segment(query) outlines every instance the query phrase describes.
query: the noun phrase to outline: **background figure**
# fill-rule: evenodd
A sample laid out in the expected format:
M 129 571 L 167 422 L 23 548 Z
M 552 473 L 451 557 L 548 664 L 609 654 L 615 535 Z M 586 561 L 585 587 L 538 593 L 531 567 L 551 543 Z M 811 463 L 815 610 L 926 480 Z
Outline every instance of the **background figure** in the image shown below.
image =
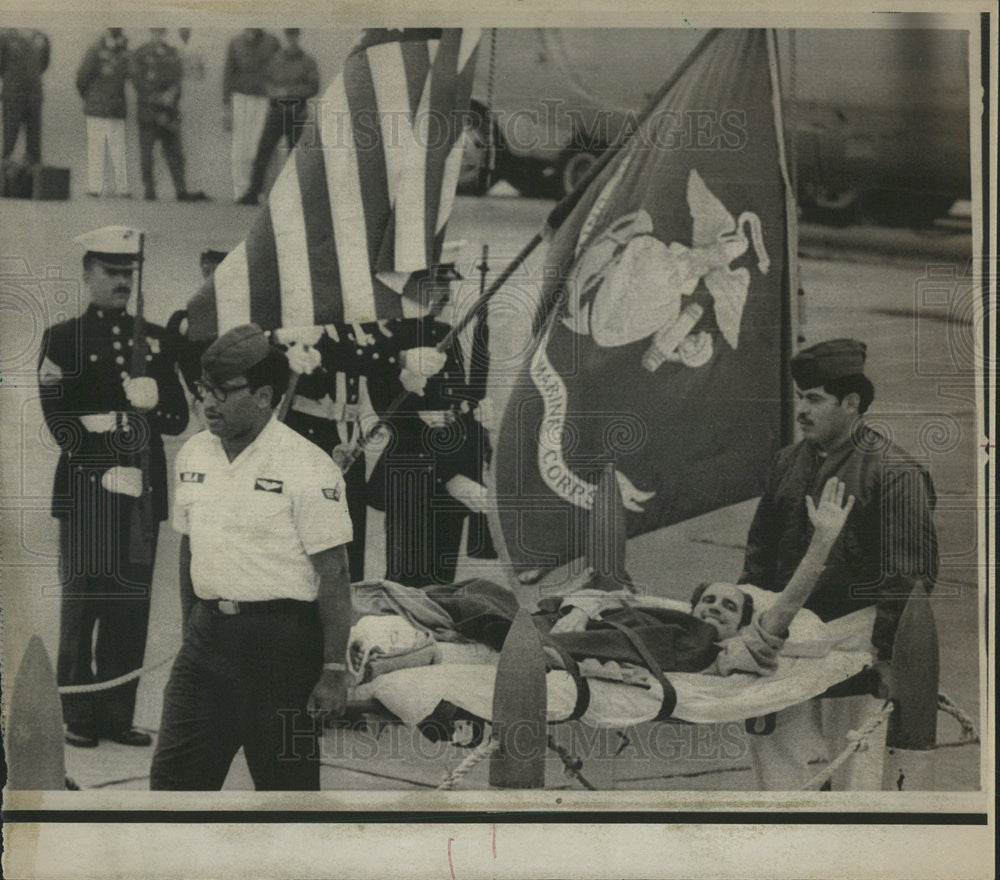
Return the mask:
M 166 28 L 152 28 L 150 41 L 139 47 L 131 56 L 130 75 L 137 93 L 141 168 L 146 200 L 156 200 L 153 164 L 153 150 L 155 142 L 159 140 L 175 189 L 178 201 L 197 201 L 206 199 L 203 192 L 187 192 L 185 181 L 185 163 L 182 148 L 180 129 L 181 118 L 179 108 L 183 67 L 179 52 L 165 41 Z
M 2 121 L 3 125 L 2 161 L 5 165 L 12 155 L 22 126 L 26 129 L 25 161 L 30 165 L 41 165 L 41 110 L 43 98 L 41 76 L 48 66 L 50 58 L 50 45 L 47 36 L 39 30 L 13 29 L 0 31 L 0 77 L 4 81 L 0 98 L 3 103 Z
M 83 685 L 110 680 L 143 666 L 158 525 L 167 515 L 167 478 L 161 434 L 179 435 L 189 422 L 186 399 L 175 372 L 174 340 L 162 327 L 146 323 L 145 376 L 133 376 L 133 317 L 124 310 L 132 294 L 140 234 L 125 227 L 106 227 L 76 239 L 84 245 L 83 278 L 91 299 L 85 314 L 48 328 L 43 336 L 38 376 L 45 423 L 61 450 L 54 481 L 51 512 L 59 521 L 60 571 L 62 586 L 57 674 L 59 685 Z M 101 736 L 126 745 L 150 745 L 150 736 L 131 727 L 138 679 L 127 684 L 90 694 L 62 695 L 67 743 L 80 747 L 96 747 Z M 144 483 L 135 458 L 143 448 L 148 452 L 148 486 L 154 526 L 142 560 L 133 551 L 131 531 Z
M 288 45 L 278 50 L 268 62 L 265 73 L 265 91 L 270 103 L 254 161 L 249 189 L 238 201 L 242 204 L 256 204 L 263 188 L 268 165 L 275 148 L 283 134 L 290 150 L 296 145 L 309 112 L 307 100 L 319 91 L 319 74 L 315 59 L 299 47 L 299 28 L 289 28 L 284 30 Z
M 232 132 L 232 172 L 235 200 L 246 194 L 250 184 L 252 167 L 270 104 L 265 91 L 265 71 L 270 58 L 280 47 L 277 38 L 259 28 L 249 28 L 229 42 L 223 76 L 224 126 Z
M 106 159 L 110 156 L 117 195 L 128 195 L 129 189 L 126 167 L 125 123 L 127 111 L 125 84 L 128 77 L 129 57 L 127 42 L 120 28 L 108 28 L 102 36 L 87 49 L 77 73 L 76 82 L 77 89 L 84 101 L 84 111 L 87 122 L 88 168 L 88 193 L 93 196 L 101 195 L 104 189 Z

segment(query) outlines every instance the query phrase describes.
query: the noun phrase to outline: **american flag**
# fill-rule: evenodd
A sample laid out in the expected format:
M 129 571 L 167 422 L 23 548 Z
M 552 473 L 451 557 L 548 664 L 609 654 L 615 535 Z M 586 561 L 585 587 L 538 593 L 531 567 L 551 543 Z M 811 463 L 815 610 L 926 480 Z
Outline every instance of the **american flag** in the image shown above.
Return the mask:
M 188 305 L 190 339 L 207 340 L 250 320 L 267 329 L 334 323 L 354 323 L 403 317 L 402 295 L 413 277 L 438 262 L 462 162 L 463 124 L 470 100 L 479 34 L 477 29 L 368 30 L 346 60 L 342 72 L 311 109 L 310 121 L 280 174 L 246 239 L 229 254 Z

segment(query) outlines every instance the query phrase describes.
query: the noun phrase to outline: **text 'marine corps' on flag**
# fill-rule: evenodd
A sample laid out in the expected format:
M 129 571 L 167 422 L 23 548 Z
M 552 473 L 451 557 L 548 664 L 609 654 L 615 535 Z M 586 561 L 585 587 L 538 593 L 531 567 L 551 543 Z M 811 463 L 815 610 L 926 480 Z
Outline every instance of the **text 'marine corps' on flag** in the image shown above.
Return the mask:
M 614 462 L 631 537 L 761 494 L 771 456 L 788 437 L 791 255 L 794 251 L 794 208 L 785 167 L 773 34 L 762 30 L 722 30 L 706 38 L 636 128 L 634 135 L 599 172 L 551 240 L 542 294 L 537 345 L 514 382 L 495 442 L 494 478 L 500 529 L 508 556 L 518 570 L 558 566 L 582 555 L 598 476 L 606 462 Z
M 279 176 L 246 239 L 231 252 L 188 305 L 190 339 L 210 339 L 239 324 L 254 321 L 266 329 L 334 323 L 358 323 L 404 316 L 399 296 L 412 276 L 438 262 L 462 160 L 462 126 L 469 106 L 479 33 L 476 29 L 369 30 L 347 58 L 342 72 L 310 109 L 309 122 Z

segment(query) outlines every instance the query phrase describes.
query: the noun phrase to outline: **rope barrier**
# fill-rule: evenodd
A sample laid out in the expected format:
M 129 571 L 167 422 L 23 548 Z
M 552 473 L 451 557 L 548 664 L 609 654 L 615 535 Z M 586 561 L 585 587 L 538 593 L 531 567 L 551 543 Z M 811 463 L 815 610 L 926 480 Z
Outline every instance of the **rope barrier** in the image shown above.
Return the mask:
M 576 758 L 569 753 L 565 748 L 556 743 L 552 735 L 548 735 L 548 747 L 557 754 L 563 763 L 565 775 L 574 778 L 579 782 L 587 789 L 595 792 L 598 789 L 584 777 L 581 772 L 583 764 L 582 759 Z
M 954 718 L 959 724 L 961 728 L 959 741 L 939 744 L 935 748 L 944 748 L 960 746 L 970 744 L 977 744 L 981 742 L 979 734 L 971 718 L 963 712 L 946 694 L 938 693 L 938 711 L 942 711 Z
M 498 741 L 491 738 L 482 743 L 463 759 L 461 763 L 448 773 L 444 777 L 434 790 L 445 791 L 454 790 L 459 781 L 463 778 L 476 766 L 482 761 L 490 756 L 498 747 Z
M 892 701 L 886 700 L 881 709 L 856 731 L 849 731 L 847 735 L 850 741 L 848 746 L 820 772 L 802 786 L 799 790 L 816 790 L 844 763 L 856 752 L 864 750 L 867 746 L 867 740 L 873 733 L 887 721 L 893 710 Z
M 113 679 L 86 685 L 68 685 L 58 687 L 58 693 L 63 694 L 82 694 L 93 693 L 114 688 L 125 684 L 165 665 L 175 659 L 176 653 L 152 664 L 137 669 Z

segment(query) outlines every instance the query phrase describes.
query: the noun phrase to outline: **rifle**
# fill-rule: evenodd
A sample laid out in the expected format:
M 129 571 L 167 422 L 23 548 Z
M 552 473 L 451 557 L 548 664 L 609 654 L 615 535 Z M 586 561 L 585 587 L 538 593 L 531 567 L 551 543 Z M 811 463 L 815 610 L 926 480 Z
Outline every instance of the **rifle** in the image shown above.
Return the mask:
M 139 450 L 130 454 L 130 465 L 139 468 L 141 473 L 142 493 L 131 506 L 129 536 L 129 561 L 138 565 L 151 565 L 153 561 L 152 545 L 154 534 L 151 487 L 150 482 L 150 457 L 148 438 Z M 136 312 L 133 323 L 132 354 L 130 374 L 133 379 L 146 376 L 149 347 L 146 336 L 144 314 L 144 297 L 142 287 L 144 256 L 144 234 L 140 231 L 136 287 Z M 132 408 L 130 413 L 137 421 L 145 417 Z M 138 438 L 142 436 L 138 426 L 134 429 Z

